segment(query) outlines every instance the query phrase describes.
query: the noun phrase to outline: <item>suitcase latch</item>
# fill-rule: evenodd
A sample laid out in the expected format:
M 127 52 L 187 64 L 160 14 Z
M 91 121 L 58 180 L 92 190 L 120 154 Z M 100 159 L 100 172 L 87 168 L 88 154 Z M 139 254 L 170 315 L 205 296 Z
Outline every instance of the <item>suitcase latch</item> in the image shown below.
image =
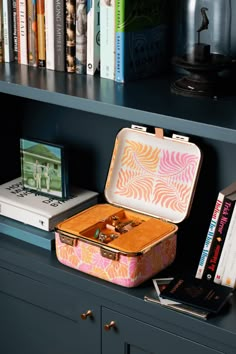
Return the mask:
M 114 251 L 102 248 L 100 248 L 101 256 L 105 258 L 107 258 L 111 260 L 115 260 L 118 261 L 119 259 L 119 252 Z
M 62 235 L 61 234 L 59 235 L 60 239 L 61 242 L 71 246 L 76 246 L 77 244 L 77 240 L 79 239 L 75 238 L 71 237 L 72 236 Z

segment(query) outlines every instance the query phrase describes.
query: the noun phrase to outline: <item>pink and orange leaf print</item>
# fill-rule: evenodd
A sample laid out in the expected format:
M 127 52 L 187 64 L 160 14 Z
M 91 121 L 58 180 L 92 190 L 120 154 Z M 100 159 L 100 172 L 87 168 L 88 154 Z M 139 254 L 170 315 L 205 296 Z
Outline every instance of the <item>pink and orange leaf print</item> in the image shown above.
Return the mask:
M 195 156 L 190 154 L 177 152 L 165 150 L 163 150 L 162 155 L 160 160 L 160 164 L 158 173 L 159 173 L 161 178 L 167 178 L 171 179 L 185 183 L 192 183 L 195 176 L 196 170 L 198 163 L 198 158 Z
M 155 149 L 151 146 L 136 142 L 127 140 L 122 159 L 122 166 L 127 168 L 127 167 L 134 170 L 139 171 L 143 173 L 152 174 L 156 172 L 158 162 L 160 153 L 160 149 L 156 148 Z
M 118 179 L 116 187 L 117 188 L 115 193 L 125 197 L 128 198 L 137 199 L 150 202 L 150 197 L 151 197 L 154 180 L 153 176 L 147 175 L 140 175 L 137 171 L 125 170 L 121 169 L 118 175 Z
M 155 192 L 153 196 L 153 203 L 158 204 L 159 204 L 164 208 L 169 209 L 182 213 L 185 211 L 188 204 L 191 193 L 191 187 L 187 185 L 181 183 L 177 183 L 169 184 L 168 181 L 164 180 L 162 181 L 158 181 L 156 184 L 155 188 Z

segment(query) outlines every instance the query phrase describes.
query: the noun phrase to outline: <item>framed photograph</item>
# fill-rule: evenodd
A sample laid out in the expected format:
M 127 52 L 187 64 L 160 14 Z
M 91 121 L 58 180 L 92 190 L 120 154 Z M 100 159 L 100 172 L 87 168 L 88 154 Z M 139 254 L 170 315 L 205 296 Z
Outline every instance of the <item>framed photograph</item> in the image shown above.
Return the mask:
M 64 147 L 60 145 L 57 145 L 42 141 L 32 140 L 21 138 L 20 141 L 21 171 L 23 187 L 27 189 L 34 190 L 38 193 L 64 199 L 68 197 L 68 183 Z

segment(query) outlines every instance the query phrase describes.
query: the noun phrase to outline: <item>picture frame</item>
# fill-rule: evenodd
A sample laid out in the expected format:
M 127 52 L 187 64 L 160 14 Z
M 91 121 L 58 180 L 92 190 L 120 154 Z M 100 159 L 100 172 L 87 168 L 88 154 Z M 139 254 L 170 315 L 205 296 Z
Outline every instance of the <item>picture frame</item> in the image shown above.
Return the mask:
M 45 141 L 25 138 L 20 138 L 20 147 L 21 169 L 21 175 L 23 187 L 24 188 L 44 195 L 51 196 L 61 199 L 65 199 L 69 197 L 67 167 L 64 146 L 50 143 Z

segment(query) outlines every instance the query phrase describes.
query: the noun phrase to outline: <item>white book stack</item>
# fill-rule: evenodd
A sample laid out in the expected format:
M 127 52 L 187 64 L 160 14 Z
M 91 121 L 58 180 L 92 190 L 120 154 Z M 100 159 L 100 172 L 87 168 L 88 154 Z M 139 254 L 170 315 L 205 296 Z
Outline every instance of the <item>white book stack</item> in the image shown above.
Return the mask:
M 46 231 L 52 231 L 58 223 L 79 212 L 97 203 L 98 193 L 96 192 L 84 189 L 76 189 L 71 191 L 71 197 L 65 200 L 56 199 L 52 197 L 44 196 L 24 189 L 20 177 L 8 182 L 0 185 L 0 215 L 10 218 Z

